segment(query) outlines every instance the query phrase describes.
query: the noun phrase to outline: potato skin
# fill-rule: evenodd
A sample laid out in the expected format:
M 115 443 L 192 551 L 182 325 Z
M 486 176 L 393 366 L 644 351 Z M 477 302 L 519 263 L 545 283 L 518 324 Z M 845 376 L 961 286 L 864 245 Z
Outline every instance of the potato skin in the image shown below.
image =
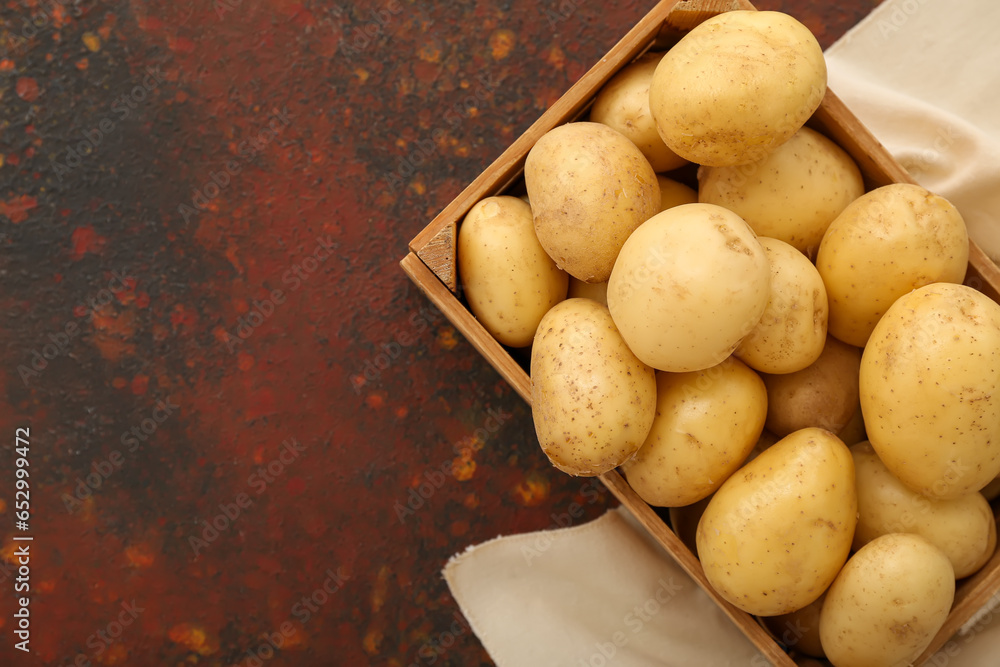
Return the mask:
M 827 288 L 830 309 L 829 330 L 832 335 L 849 344 L 863 348 L 878 321 L 896 299 L 916 288 L 935 282 L 962 283 L 969 260 L 969 241 L 964 221 L 958 211 L 945 199 L 913 184 L 893 184 L 873 190 L 854 201 L 830 224 L 817 252 L 816 265 Z
M 660 210 L 660 193 L 655 173 L 647 160 L 633 143 L 616 131 L 600 123 L 578 122 L 556 127 L 541 137 L 526 157 L 524 176 L 538 240 L 560 269 L 585 282 L 607 282 L 622 245 L 637 227 Z
M 698 554 L 706 575 L 715 590 L 734 605 L 753 615 L 771 616 L 789 613 L 808 605 L 824 592 L 848 557 L 856 520 L 856 503 L 853 460 L 846 446 L 829 431 L 812 428 L 795 432 L 770 447 L 730 477 L 714 495 L 700 521 L 697 532 Z
M 865 441 L 850 447 L 855 466 L 859 517 L 852 548 L 856 551 L 879 536 L 894 533 L 912 533 L 922 536 L 944 552 L 951 562 L 957 579 L 969 576 L 981 568 L 992 555 L 996 545 L 996 527 L 991 508 L 982 494 L 976 492 L 948 500 L 928 498 L 912 491 L 889 472 L 869 443 Z
M 739 167 L 703 167 L 698 171 L 699 185 L 699 201 L 723 206 L 737 213 L 761 236 L 779 239 L 791 245 L 807 256 L 814 256 L 829 225 L 849 204 L 864 193 L 864 184 L 859 168 L 845 151 L 821 134 L 807 127 L 803 127 L 786 142 L 759 160 Z
M 754 161 L 788 140 L 817 109 L 826 91 L 826 66 L 821 48 L 809 29 L 787 14 L 765 11 L 729 11 L 708 19 L 687 33 L 662 59 L 656 69 L 650 89 L 650 108 L 664 143 L 680 156 L 701 165 L 732 166 Z
M 685 159 L 678 156 L 665 145 L 659 135 L 649 107 L 649 89 L 656 66 L 663 56 L 662 52 L 657 53 L 649 52 L 640 57 L 617 73 L 598 93 L 591 108 L 589 120 L 609 126 L 624 135 L 638 147 L 656 172 L 670 171 L 689 163 Z
M 661 212 L 670 208 L 684 204 L 698 203 L 698 195 L 696 191 L 684 184 L 663 175 L 657 173 L 657 180 L 661 194 Z
M 820 638 L 826 657 L 837 667 L 905 667 L 921 654 L 944 623 L 954 600 L 955 581 L 950 562 L 944 553 L 920 536 L 896 533 L 879 537 L 862 548 L 849 560 L 828 590 L 820 617 Z
M 936 498 L 955 498 L 982 489 L 1000 473 L 1000 306 L 981 293 L 963 285 L 940 283 L 924 286 L 899 298 L 878 322 L 865 349 L 860 366 L 860 389 L 861 405 L 870 442 L 888 469 L 901 481 L 916 492 Z
M 656 416 L 647 438 L 634 457 L 622 466 L 631 487 L 650 505 L 668 507 L 689 505 L 710 495 L 741 465 L 756 443 L 763 428 L 766 411 L 766 390 L 758 375 L 737 359 L 730 357 L 712 368 L 689 373 L 657 373 L 657 395 Z
M 470 211 L 459 228 L 457 243 L 457 256 L 459 276 L 471 310 L 491 335 L 504 345 L 515 347 L 525 347 L 531 344 L 538 324 L 547 311 L 566 297 L 569 276 L 559 270 L 540 245 L 535 235 L 531 209 L 526 203 L 515 197 L 500 196 L 487 198 L 477 203 Z
M 771 273 L 770 294 L 767 306 L 758 324 L 741 342 L 734 352 L 735 356 L 757 371 L 774 374 L 792 373 L 808 367 L 818 359 L 824 348 L 827 336 L 828 307 L 825 287 L 818 272 L 808 258 L 789 244 L 777 239 L 758 237 L 759 242 L 767 255 Z
M 761 373 L 768 392 L 768 410 L 766 428 L 781 437 L 803 428 L 818 427 L 839 433 L 849 425 L 859 405 L 859 389 L 858 378 L 862 354 L 860 350 L 827 336 L 826 343 L 818 359 L 808 367 L 795 373 L 776 375 Z
M 537 436 L 543 450 L 555 467 L 571 475 L 595 476 L 613 469 L 632 456 L 646 438 L 654 419 L 656 403 L 656 382 L 653 370 L 639 361 L 622 340 L 606 307 L 590 299 L 574 298 L 565 301 L 552 308 L 543 318 L 536 333 L 531 353 L 532 413 Z
M 608 305 L 618 327 L 629 346 L 643 362 L 659 370 L 681 372 L 701 370 L 721 363 L 756 325 L 765 309 L 770 291 L 770 271 L 766 255 L 752 231 L 737 215 L 723 208 L 707 204 L 689 204 L 674 207 L 656 215 L 636 230 L 623 247 L 608 284 Z

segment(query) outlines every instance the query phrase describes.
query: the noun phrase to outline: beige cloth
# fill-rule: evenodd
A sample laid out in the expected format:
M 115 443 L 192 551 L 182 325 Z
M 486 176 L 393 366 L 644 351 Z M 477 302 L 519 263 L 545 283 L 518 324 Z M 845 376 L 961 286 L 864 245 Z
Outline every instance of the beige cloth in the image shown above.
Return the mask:
M 455 556 L 444 571 L 453 595 L 496 664 L 502 667 L 625 667 L 734 665 L 760 667 L 768 664 L 734 626 L 624 510 L 616 510 L 591 523 L 577 527 L 498 539 Z M 923 186 L 950 199 L 961 211 L 973 237 L 996 261 L 1000 258 L 1000 1 L 888 0 L 827 52 L 830 86 Z M 998 595 L 978 619 L 973 620 L 929 662 L 932 666 L 991 667 L 1000 663 L 1000 616 Z
M 1000 4 L 992 0 L 887 0 L 826 52 L 830 87 L 922 186 L 949 199 L 963 215 L 971 236 L 994 260 L 1000 262 Z
M 448 585 L 473 629 L 497 665 L 504 667 L 599 667 L 603 665 L 627 665 L 631 667 L 743 667 L 769 664 L 729 619 L 622 507 L 589 523 L 569 528 L 500 538 L 472 548 L 452 558 L 444 570 Z

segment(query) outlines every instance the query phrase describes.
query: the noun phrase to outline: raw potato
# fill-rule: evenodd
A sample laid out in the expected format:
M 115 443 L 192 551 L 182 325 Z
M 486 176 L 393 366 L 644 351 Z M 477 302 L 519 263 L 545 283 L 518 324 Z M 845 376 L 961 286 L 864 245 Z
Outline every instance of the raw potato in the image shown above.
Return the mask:
M 650 505 L 668 507 L 689 505 L 710 495 L 743 463 L 761 434 L 766 413 L 766 390 L 759 376 L 737 359 L 730 357 L 718 365 L 705 370 L 688 373 L 657 373 L 657 395 L 656 416 L 648 436 L 634 457 L 624 464 L 623 469 L 632 489 Z
M 721 205 L 739 214 L 760 236 L 771 237 L 787 242 L 808 256 L 814 256 L 829 225 L 852 201 L 864 194 L 864 186 L 860 170 L 848 154 L 826 137 L 804 126 L 788 141 L 757 161 L 737 167 L 702 167 L 699 171 L 699 201 Z
M 521 348 L 530 345 L 539 322 L 547 311 L 566 297 L 568 276 L 557 268 L 536 239 L 530 206 L 517 198 L 502 196 L 487 198 L 474 205 L 459 228 L 457 244 L 458 272 L 471 310 L 491 335 L 504 345 Z
M 784 241 L 763 237 L 757 238 L 768 258 L 771 272 L 770 297 L 765 311 L 757 325 L 742 341 L 735 351 L 735 355 L 756 371 L 774 374 L 784 374 L 802 370 L 815 362 L 823 351 L 827 335 L 827 300 L 825 287 L 819 273 L 806 256 Z
M 713 496 L 696 530 L 698 554 L 709 582 L 727 600 L 748 613 L 765 616 L 786 614 L 806 606 L 823 594 L 847 559 L 856 522 L 856 503 L 853 462 L 848 448 L 829 431 L 813 428 L 800 430 L 776 443 L 730 477 Z
M 668 513 L 672 529 L 692 553 L 697 553 L 696 538 L 697 526 L 712 497 L 709 496 L 690 505 L 679 507 L 670 507 Z M 779 438 L 766 430 L 763 430 L 757 442 L 743 463 L 741 467 L 753 460 L 767 448 L 779 441 Z
M 829 330 L 832 335 L 849 344 L 863 348 L 878 321 L 895 300 L 914 289 L 935 282 L 962 283 L 966 272 L 969 256 L 969 242 L 965 223 L 958 211 L 945 199 L 913 184 L 893 184 L 873 190 L 851 203 L 830 225 L 818 251 L 816 265 L 826 285 L 830 307 Z
M 654 171 L 637 147 L 623 135 L 602 124 L 582 122 L 558 126 L 538 139 L 526 158 L 524 176 L 538 240 L 559 267 L 578 279 L 587 282 L 607 282 L 619 252 L 629 235 L 641 224 L 660 210 L 660 192 Z
M 996 545 L 996 531 L 995 520 L 988 502 L 981 493 L 973 493 L 949 500 L 927 498 L 911 490 L 890 473 L 866 440 L 851 447 L 855 465 L 859 517 L 852 548 L 856 551 L 879 536 L 894 533 L 912 533 L 922 536 L 947 555 L 954 569 L 956 578 L 963 578 L 979 570 L 991 557 Z
M 838 434 L 851 422 L 859 404 L 859 371 L 862 354 L 860 350 L 828 336 L 825 347 L 817 360 L 810 366 L 795 373 L 780 375 L 761 374 L 768 392 L 768 412 L 766 428 L 781 437 L 805 427 L 821 427 Z
M 700 165 L 727 166 L 745 164 L 759 159 L 789 139 L 817 109 L 825 93 L 827 72 L 822 50 L 808 28 L 786 14 L 767 11 L 729 11 L 708 19 L 685 35 L 662 59 L 656 69 L 650 89 L 650 107 L 659 132 L 666 145 L 679 155 Z
M 609 81 L 596 96 L 590 114 L 590 121 L 607 125 L 630 139 L 640 150 L 656 172 L 669 171 L 685 165 L 688 161 L 678 156 L 665 145 L 659 135 L 649 107 L 649 90 L 653 74 L 664 53 L 646 53 L 624 68 Z
M 606 307 L 592 300 L 573 298 L 560 303 L 548 312 L 539 325 L 531 352 L 532 414 L 539 443 L 554 466 L 571 475 L 595 476 L 615 468 L 634 454 L 646 437 L 653 422 L 656 405 L 656 383 L 654 371 L 636 358 L 622 340 Z
M 820 614 L 825 597 L 825 593 L 804 608 L 779 616 L 765 617 L 761 619 L 769 631 L 782 645 L 813 657 L 825 657 L 820 638 L 819 628 Z
M 689 187 L 668 177 L 657 174 L 657 179 L 661 194 L 661 211 L 684 204 L 698 203 L 698 195 L 696 191 Z
M 603 305 L 607 306 L 607 283 L 586 283 L 570 276 L 569 281 L 568 298 L 589 298 L 594 300 Z
M 954 600 L 955 582 L 953 570 L 946 555 L 920 536 L 909 534 L 892 534 L 877 538 L 861 549 L 849 560 L 828 591 L 820 616 L 820 636 L 826 656 L 835 667 L 905 667 L 921 654 L 944 623 Z
M 898 299 L 879 321 L 864 352 L 860 369 L 861 404 L 870 442 L 888 469 L 906 485 L 918 493 L 939 498 L 954 498 L 982 489 L 1000 473 L 1000 305 L 976 290 L 962 285 L 939 283 L 922 287 Z
M 765 309 L 770 291 L 770 271 L 766 255 L 751 229 L 736 214 L 717 206 L 706 204 L 688 204 L 675 207 L 656 215 L 635 231 L 623 247 L 608 284 L 608 304 L 615 322 L 632 351 L 645 363 L 659 370 L 678 372 L 701 370 L 721 363 L 756 325 Z

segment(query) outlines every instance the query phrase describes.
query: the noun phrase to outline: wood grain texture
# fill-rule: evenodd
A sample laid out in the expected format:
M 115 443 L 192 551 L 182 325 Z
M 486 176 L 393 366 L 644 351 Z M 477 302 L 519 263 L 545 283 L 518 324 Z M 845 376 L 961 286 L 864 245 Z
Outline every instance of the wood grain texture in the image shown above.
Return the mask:
M 421 290 L 489 362 L 530 406 L 531 400 L 531 385 L 529 376 L 513 359 L 501 345 L 485 329 L 472 314 L 449 290 L 413 252 L 401 260 L 400 265 L 410 278 Z
M 423 248 L 435 238 L 442 229 L 461 220 L 475 203 L 486 197 L 501 192 L 521 175 L 528 152 L 541 136 L 553 128 L 577 117 L 591 102 L 594 95 L 619 69 L 645 51 L 653 41 L 677 0 L 662 0 L 597 63 L 532 125 L 425 228 L 409 244 L 410 250 L 419 256 Z
M 933 654 L 946 645 L 956 632 L 1000 591 L 1000 550 L 998 550 L 980 571 L 963 581 L 956 591 L 955 600 L 951 612 L 943 625 L 926 650 L 918 658 L 914 664 L 921 665 L 931 658 Z
M 531 378 L 452 293 L 457 280 L 454 247 L 455 231 L 468 210 L 483 197 L 500 194 L 521 176 L 528 151 L 543 134 L 555 126 L 577 119 L 603 84 L 621 68 L 666 35 L 677 35 L 719 12 L 734 9 L 753 9 L 747 0 L 663 0 L 598 63 L 424 229 L 410 244 L 411 253 L 400 262 L 404 270 L 526 402 L 531 403 Z M 696 557 L 648 505 L 638 496 L 615 470 L 600 477 L 601 481 L 720 607 L 771 662 L 780 667 L 794 667 L 794 662 L 754 618 L 727 602 L 711 587 Z M 909 174 L 831 90 L 827 90 L 824 100 L 808 124 L 838 143 L 857 163 L 865 179 L 866 190 L 894 183 L 915 183 Z M 976 575 L 964 582 L 958 590 L 953 610 L 931 646 L 916 664 L 920 664 L 939 648 L 1000 588 L 1000 552 Z M 1000 270 L 975 243 L 970 243 L 970 265 L 966 282 L 996 300 L 1000 300 Z M 432 263 L 425 265 L 420 258 L 430 256 Z
M 424 264 L 453 292 L 457 292 L 458 288 L 457 273 L 457 233 L 458 221 L 449 219 L 440 230 L 425 244 L 418 250 L 417 255 Z
M 794 667 L 795 663 L 752 616 L 735 607 L 721 596 L 710 584 L 698 559 L 647 503 L 640 498 L 617 471 L 611 471 L 600 476 L 601 480 L 622 505 L 628 508 L 635 518 L 665 549 L 683 570 L 693 579 L 742 631 L 771 663 L 777 667 Z

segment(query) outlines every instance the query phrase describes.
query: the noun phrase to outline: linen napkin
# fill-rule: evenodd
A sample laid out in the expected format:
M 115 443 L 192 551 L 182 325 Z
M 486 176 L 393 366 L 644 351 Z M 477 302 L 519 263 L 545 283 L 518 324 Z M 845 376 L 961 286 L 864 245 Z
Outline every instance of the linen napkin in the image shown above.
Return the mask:
M 443 571 L 450 589 L 489 654 L 499 667 L 674 667 L 735 665 L 761 667 L 769 663 L 622 508 L 583 526 L 496 539 L 454 556 Z M 944 0 L 887 0 L 827 51 L 830 87 L 924 187 L 951 200 L 963 215 L 972 237 L 997 262 L 1000 256 L 1000 76 L 1000 3 L 978 0 L 957 3 Z M 1000 647 L 1000 623 L 993 620 L 1000 602 L 998 595 L 932 659 L 929 664 L 968 667 L 995 665 Z

